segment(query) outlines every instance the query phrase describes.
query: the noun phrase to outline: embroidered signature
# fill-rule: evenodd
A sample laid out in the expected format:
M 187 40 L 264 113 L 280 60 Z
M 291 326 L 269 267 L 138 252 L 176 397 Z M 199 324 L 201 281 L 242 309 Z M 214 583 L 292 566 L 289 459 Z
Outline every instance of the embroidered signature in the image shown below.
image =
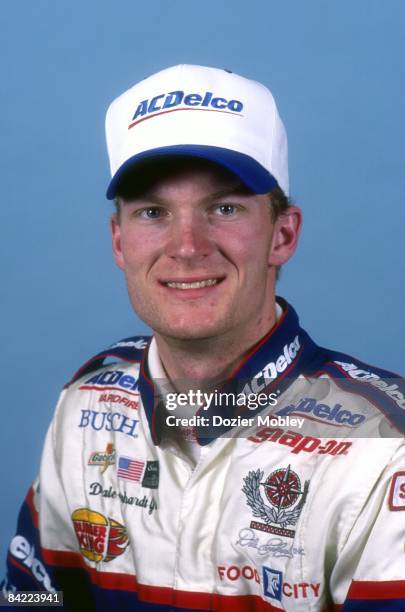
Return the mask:
M 274 557 L 287 557 L 291 558 L 295 556 L 304 556 L 305 552 L 303 548 L 294 546 L 285 541 L 281 538 L 276 537 L 268 539 L 266 543 L 262 544 L 260 543 L 259 538 L 253 530 L 249 528 L 242 528 L 239 533 L 239 538 L 235 544 L 244 547 L 250 547 L 256 549 L 258 554 L 262 556 L 268 555 Z

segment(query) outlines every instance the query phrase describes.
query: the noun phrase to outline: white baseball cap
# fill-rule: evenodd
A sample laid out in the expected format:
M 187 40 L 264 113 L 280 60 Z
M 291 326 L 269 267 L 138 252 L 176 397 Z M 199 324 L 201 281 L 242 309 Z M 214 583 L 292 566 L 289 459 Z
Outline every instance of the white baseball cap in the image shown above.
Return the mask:
M 268 193 L 278 184 L 288 196 L 289 191 L 287 137 L 272 94 L 264 85 L 237 75 L 229 71 L 215 68 L 191 65 L 179 65 L 161 71 L 139 82 L 112 102 L 106 115 L 106 136 L 112 178 L 107 189 L 107 198 L 112 199 L 116 196 L 121 178 L 140 161 L 162 156 L 173 155 L 200 157 L 217 163 L 234 173 L 255 193 Z

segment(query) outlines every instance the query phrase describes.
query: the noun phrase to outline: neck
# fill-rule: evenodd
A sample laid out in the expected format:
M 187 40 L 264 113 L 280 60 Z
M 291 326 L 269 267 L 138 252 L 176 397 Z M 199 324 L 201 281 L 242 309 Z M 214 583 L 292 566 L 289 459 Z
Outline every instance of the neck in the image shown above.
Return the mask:
M 244 358 L 251 348 L 263 338 L 272 328 L 276 322 L 276 314 L 275 303 L 265 318 L 261 317 L 255 323 L 251 322 L 244 333 L 239 329 L 237 334 L 232 330 L 225 334 L 210 338 L 186 340 L 169 337 L 159 334 L 155 335 L 160 359 L 168 377 L 178 391 L 193 389 L 204 391 L 208 391 L 228 378 Z

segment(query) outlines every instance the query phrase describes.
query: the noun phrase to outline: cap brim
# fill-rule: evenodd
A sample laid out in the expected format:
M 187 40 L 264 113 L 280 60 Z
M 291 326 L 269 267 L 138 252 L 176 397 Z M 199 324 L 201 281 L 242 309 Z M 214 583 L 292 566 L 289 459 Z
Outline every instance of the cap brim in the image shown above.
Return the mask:
M 229 150 L 224 148 L 201 145 L 177 145 L 157 148 L 142 152 L 128 159 L 117 171 L 111 180 L 108 187 L 106 195 L 107 199 L 114 199 L 119 192 L 119 184 L 121 179 L 131 168 L 135 168 L 139 162 L 156 157 L 169 156 L 187 156 L 200 158 L 212 161 L 226 168 L 240 178 L 240 179 L 253 193 L 262 194 L 268 193 L 278 184 L 276 180 L 264 167 L 251 157 L 233 150 Z

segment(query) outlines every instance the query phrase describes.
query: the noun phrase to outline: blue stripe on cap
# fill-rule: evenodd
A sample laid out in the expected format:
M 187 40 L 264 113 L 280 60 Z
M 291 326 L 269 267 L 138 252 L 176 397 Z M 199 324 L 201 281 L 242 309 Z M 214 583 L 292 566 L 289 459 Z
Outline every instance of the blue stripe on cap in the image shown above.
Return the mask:
M 117 194 L 119 183 L 122 177 L 131 167 L 135 167 L 138 162 L 156 157 L 167 156 L 188 156 L 206 159 L 216 163 L 226 168 L 239 177 L 244 184 L 257 194 L 264 194 L 269 192 L 278 184 L 275 178 L 260 164 L 255 160 L 249 156 L 239 152 L 223 148 L 203 145 L 175 145 L 152 149 L 135 155 L 122 164 L 112 179 L 108 187 L 106 195 L 107 199 L 113 199 Z

